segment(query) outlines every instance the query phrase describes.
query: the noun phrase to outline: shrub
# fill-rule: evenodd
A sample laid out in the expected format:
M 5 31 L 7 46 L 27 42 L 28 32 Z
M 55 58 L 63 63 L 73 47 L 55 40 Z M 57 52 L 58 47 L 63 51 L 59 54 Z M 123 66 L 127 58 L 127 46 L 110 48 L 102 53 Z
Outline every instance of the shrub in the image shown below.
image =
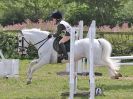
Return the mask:
M 32 46 L 29 47 L 27 53 L 27 55 L 25 56 L 20 56 L 17 51 L 18 47 L 18 40 L 17 35 L 18 31 L 13 32 L 9 31 L 5 32 L 1 32 L 0 35 L 0 41 L 1 39 L 0 46 L 0 50 L 1 48 L 6 59 L 7 58 L 14 58 L 29 59 L 33 59 L 38 57 L 37 54 L 37 50 Z

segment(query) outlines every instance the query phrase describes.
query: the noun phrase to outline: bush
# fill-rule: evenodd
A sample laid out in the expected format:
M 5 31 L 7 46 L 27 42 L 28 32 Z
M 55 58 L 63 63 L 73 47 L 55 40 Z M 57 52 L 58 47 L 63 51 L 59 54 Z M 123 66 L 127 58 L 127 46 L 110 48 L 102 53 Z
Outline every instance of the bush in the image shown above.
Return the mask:
M 112 44 L 113 50 L 112 56 L 121 56 L 128 55 L 128 56 L 133 54 L 133 37 L 132 33 L 129 32 L 125 33 L 116 33 L 102 32 L 98 32 L 97 34 L 97 38 L 98 38 L 102 37 L 106 39 Z M 18 31 L 14 32 L 12 31 L 9 31 L 5 32 L 1 32 L 0 35 L 0 49 L 2 49 L 5 57 L 8 58 L 16 58 L 27 59 L 31 59 L 38 58 L 38 54 L 37 49 L 34 48 L 36 47 L 31 46 L 29 47 L 27 53 L 28 51 L 28 55 L 24 56 L 25 57 L 19 56 L 19 55 L 17 51 L 18 46 L 17 35 Z
M 113 50 L 112 55 L 113 56 L 125 56 L 123 55 L 127 56 L 126 55 L 128 56 L 133 54 L 132 48 L 133 50 L 133 44 L 131 44 L 133 37 L 132 32 L 123 33 L 125 32 L 121 33 L 120 32 L 116 33 L 102 32 L 100 33 L 96 33 L 99 34 L 98 38 L 101 37 L 102 37 L 108 40 L 112 45 Z
M 2 49 L 3 53 L 6 58 L 17 58 L 18 56 L 17 52 L 16 54 L 17 50 L 17 39 L 15 35 L 13 35 L 5 33 L 0 33 L 0 41 L 1 39 L 0 45 L 0 49 Z
M 37 51 L 33 46 L 29 46 L 27 53 L 27 55 L 25 56 L 20 56 L 17 51 L 18 49 L 18 40 L 17 35 L 18 31 L 14 32 L 6 31 L 8 32 L 1 32 L 0 35 L 0 41 L 1 39 L 0 46 L 0 50 L 1 48 L 3 53 L 6 59 L 7 58 L 14 58 L 29 59 L 33 59 L 38 57 L 38 55 Z

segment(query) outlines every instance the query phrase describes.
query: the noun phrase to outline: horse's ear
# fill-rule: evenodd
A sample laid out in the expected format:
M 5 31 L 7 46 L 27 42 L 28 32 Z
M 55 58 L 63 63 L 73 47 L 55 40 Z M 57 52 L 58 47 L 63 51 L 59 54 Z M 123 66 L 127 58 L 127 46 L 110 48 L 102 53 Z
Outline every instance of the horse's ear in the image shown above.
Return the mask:
M 19 30 L 18 32 L 18 36 L 24 36 L 22 30 Z
M 19 33 L 23 36 L 23 33 L 21 29 Z

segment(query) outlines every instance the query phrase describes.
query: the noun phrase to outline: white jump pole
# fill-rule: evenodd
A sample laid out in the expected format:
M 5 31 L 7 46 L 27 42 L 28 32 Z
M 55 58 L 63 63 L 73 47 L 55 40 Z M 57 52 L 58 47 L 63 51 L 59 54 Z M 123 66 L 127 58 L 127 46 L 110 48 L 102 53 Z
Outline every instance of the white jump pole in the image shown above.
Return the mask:
M 94 25 L 93 24 L 92 26 L 93 22 L 92 20 L 91 26 L 90 24 L 89 30 L 87 34 L 86 38 L 90 38 L 90 34 L 92 34 L 93 27 L 95 29 Z M 88 64 L 89 66 L 89 60 L 87 58 L 87 67 L 86 67 L 88 71 L 89 67 Z M 93 34 L 94 36 L 95 39 L 95 34 Z
M 70 83 L 70 88 L 69 99 L 73 99 L 74 97 L 75 81 L 75 77 L 74 70 L 75 61 L 74 63 L 74 49 L 75 37 L 74 39 L 75 35 L 75 30 L 73 27 L 71 30 L 70 43 L 70 75 L 69 73 L 70 80 L 69 85 Z
M 79 21 L 78 30 L 79 28 L 78 33 L 78 35 L 79 39 L 83 39 L 83 21 Z M 78 61 L 78 66 L 77 71 L 78 73 L 82 73 L 84 70 L 84 66 L 83 68 L 84 65 L 82 63 L 82 59 Z
M 114 56 L 109 58 L 114 59 L 121 59 L 119 60 L 124 59 L 133 59 L 133 56 Z
M 125 60 L 129 59 L 133 59 L 133 56 L 114 56 L 109 58 L 112 58 L 110 59 L 120 60 L 124 60 L 127 59 Z M 119 62 L 116 64 L 121 65 L 125 65 L 132 66 L 133 64 L 133 62 L 129 62 L 123 63 Z
M 75 39 L 82 39 L 83 37 L 83 21 L 81 21 L 83 20 L 79 21 L 79 23 L 78 27 L 75 27 L 75 31 L 77 32 L 78 38 Z M 84 70 L 85 64 L 84 66 L 85 62 L 83 64 L 82 62 L 84 61 L 80 60 L 79 60 L 77 64 L 78 65 L 77 68 L 78 66 L 77 71 L 78 73 L 82 73 L 85 69 Z M 67 63 L 66 64 L 66 72 L 69 72 L 69 65 L 71 64 Z M 84 58 L 84 60 L 85 60 L 85 59 Z
M 79 22 L 79 39 L 83 39 L 83 20 Z
M 89 57 L 90 70 L 89 69 L 90 73 L 89 71 L 90 75 L 89 73 L 90 83 L 90 95 L 89 99 L 95 99 L 95 83 L 94 70 L 94 59 L 93 57 L 94 55 L 93 56 L 94 52 L 93 51 L 95 50 L 93 48 L 95 35 L 96 31 L 96 26 L 95 28 L 96 24 L 96 23 L 93 19 L 90 30 L 92 32 L 89 32 L 89 36 L 90 44 L 89 53 L 90 59 Z
M 126 66 L 124 65 L 133 66 L 133 62 L 128 62 L 126 63 L 116 63 L 119 65 L 123 65 Z

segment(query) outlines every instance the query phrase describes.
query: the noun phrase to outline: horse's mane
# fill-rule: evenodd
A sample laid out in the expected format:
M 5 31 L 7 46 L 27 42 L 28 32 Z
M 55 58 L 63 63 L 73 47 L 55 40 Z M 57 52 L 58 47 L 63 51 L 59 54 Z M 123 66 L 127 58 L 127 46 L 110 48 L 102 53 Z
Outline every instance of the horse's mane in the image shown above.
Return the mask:
M 29 32 L 34 31 L 40 31 L 40 29 L 36 28 L 29 29 L 26 28 L 21 30 L 23 32 L 24 31 L 28 32 L 31 31 Z
M 43 31 L 37 28 L 33 28 L 31 29 L 24 29 L 20 30 L 23 32 L 21 33 L 27 33 L 25 32 L 32 33 L 38 33 L 43 34 L 47 34 L 47 35 L 51 33 L 47 31 Z

